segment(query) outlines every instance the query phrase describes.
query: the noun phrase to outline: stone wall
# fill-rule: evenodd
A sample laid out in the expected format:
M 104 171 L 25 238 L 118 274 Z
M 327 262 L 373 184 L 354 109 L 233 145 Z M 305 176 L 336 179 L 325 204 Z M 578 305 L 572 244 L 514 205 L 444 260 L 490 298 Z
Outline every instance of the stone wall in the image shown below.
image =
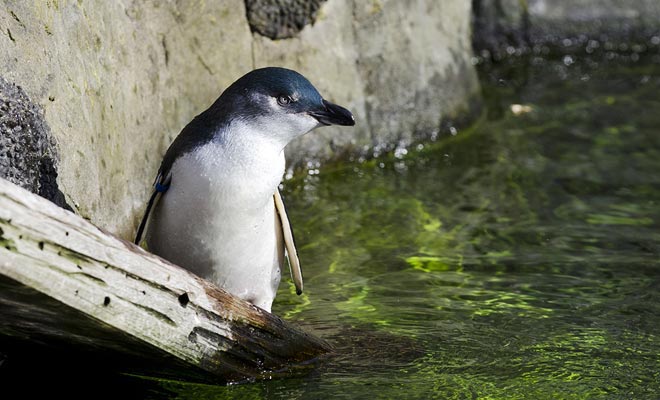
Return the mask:
M 286 149 L 290 165 L 310 160 L 326 160 L 344 152 L 363 152 L 369 149 L 413 141 L 431 135 L 442 122 L 466 112 L 479 91 L 476 75 L 471 64 L 470 1 L 461 0 L 409 0 L 338 0 L 316 1 L 310 17 L 287 20 L 285 29 L 272 31 L 277 41 L 250 29 L 246 15 L 246 4 L 258 8 L 260 1 L 171 1 L 5 0 L 0 7 L 0 77 L 9 89 L 0 93 L 0 104 L 8 104 L 4 113 L 13 113 L 11 93 L 21 93 L 22 100 L 43 119 L 44 146 L 36 159 L 52 158 L 50 176 L 36 180 L 55 184 L 52 199 L 63 194 L 65 202 L 76 212 L 100 226 L 127 238 L 132 237 L 164 150 L 187 122 L 213 102 L 225 87 L 251 69 L 271 64 L 296 69 L 309 78 L 326 97 L 355 111 L 357 127 L 346 129 L 329 127 L 306 136 Z M 273 0 L 269 6 L 305 7 L 306 2 Z M 6 138 L 29 131 L 13 127 L 0 132 Z M 276 14 L 251 14 L 252 18 L 262 20 Z M 0 176 L 11 175 L 5 167 Z M 13 138 L 0 143 L 16 142 Z

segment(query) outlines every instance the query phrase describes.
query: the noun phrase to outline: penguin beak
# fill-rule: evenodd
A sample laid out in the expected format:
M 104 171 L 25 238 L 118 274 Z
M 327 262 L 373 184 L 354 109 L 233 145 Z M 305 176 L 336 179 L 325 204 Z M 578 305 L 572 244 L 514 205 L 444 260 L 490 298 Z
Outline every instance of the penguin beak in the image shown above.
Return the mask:
M 355 121 L 351 112 L 345 108 L 325 100 L 321 100 L 323 105 L 321 109 L 310 111 L 309 114 L 318 120 L 322 125 L 334 125 L 351 126 L 355 125 Z

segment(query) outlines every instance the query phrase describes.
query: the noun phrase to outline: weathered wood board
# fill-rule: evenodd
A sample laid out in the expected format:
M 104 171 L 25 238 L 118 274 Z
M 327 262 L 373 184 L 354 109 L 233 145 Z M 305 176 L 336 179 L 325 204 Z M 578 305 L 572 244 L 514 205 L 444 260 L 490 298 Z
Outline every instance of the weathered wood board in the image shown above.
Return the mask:
M 119 360 L 142 359 L 173 378 L 179 369 L 182 378 L 221 382 L 265 377 L 296 365 L 304 364 L 330 351 L 330 346 L 324 341 L 306 333 L 275 316 L 232 296 L 193 274 L 108 233 L 77 216 L 0 178 L 0 336 L 13 341 L 67 342 L 88 350 L 116 354 Z

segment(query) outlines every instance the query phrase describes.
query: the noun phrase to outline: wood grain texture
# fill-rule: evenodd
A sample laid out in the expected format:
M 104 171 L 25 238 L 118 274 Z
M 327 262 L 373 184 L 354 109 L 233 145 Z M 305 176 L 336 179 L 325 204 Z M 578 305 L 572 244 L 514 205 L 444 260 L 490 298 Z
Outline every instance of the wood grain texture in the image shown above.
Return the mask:
M 236 298 L 189 272 L 106 232 L 77 216 L 0 178 L 0 311 L 6 316 L 0 335 L 16 338 L 38 335 L 44 340 L 65 336 L 75 343 L 96 344 L 99 350 L 121 353 L 122 349 L 138 355 L 142 350 L 157 362 L 160 353 L 164 360 L 175 359 L 183 365 L 200 371 L 199 376 L 205 380 L 232 381 L 270 376 L 276 372 L 306 363 L 331 350 L 327 343 L 246 302 Z M 101 335 L 92 328 L 74 329 L 76 323 L 101 329 L 108 334 Z M 44 313 L 50 318 L 35 318 L 42 323 L 22 323 Z M 27 297 L 15 294 L 30 293 Z M 125 346 L 128 337 L 132 344 Z

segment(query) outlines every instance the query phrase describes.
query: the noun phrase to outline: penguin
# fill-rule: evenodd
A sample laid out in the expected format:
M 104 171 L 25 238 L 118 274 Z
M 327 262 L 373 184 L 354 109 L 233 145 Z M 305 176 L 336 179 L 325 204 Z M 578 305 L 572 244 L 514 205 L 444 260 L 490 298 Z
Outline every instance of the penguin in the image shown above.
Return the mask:
M 296 71 L 277 67 L 267 67 L 251 71 L 230 85 L 213 104 L 184 127 L 165 153 L 153 186 L 153 190 L 137 232 L 135 243 L 139 245 L 144 241 L 148 250 L 212 282 L 232 294 L 270 312 L 280 281 L 286 253 L 297 293 L 302 294 L 303 280 L 290 223 L 278 188 L 285 170 L 284 148 L 292 141 L 318 127 L 331 125 L 352 126 L 356 123 L 353 114 L 345 108 L 325 100 L 309 80 Z

